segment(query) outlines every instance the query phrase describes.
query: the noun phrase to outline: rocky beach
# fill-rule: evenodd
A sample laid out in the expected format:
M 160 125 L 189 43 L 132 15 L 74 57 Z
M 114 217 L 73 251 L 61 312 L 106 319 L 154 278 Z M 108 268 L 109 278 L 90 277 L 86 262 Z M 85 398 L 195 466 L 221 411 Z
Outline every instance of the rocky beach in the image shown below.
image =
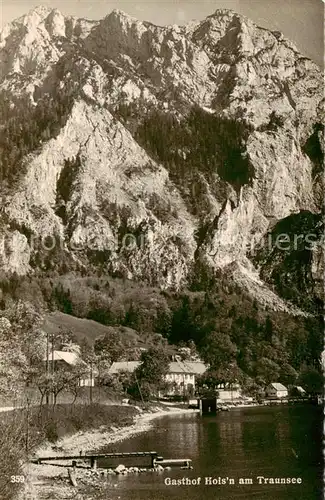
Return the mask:
M 22 491 L 20 500 L 68 499 L 72 498 L 80 500 L 93 499 L 100 495 L 102 490 L 107 488 L 107 478 L 112 474 L 119 474 L 147 472 L 154 472 L 150 469 L 140 469 L 136 467 L 127 468 L 123 466 L 112 469 L 88 470 L 86 462 L 84 468 L 79 465 L 73 472 L 73 476 L 76 480 L 77 486 L 73 486 L 69 477 L 69 468 L 72 472 L 71 461 L 61 461 L 55 463 L 35 464 L 30 463 L 25 465 L 25 487 Z M 140 410 L 132 425 L 119 428 L 115 427 L 103 426 L 95 430 L 85 432 L 81 432 L 63 437 L 54 445 L 47 442 L 35 452 L 36 457 L 73 455 L 98 450 L 108 445 L 122 441 L 149 430 L 153 419 L 173 414 L 197 412 L 197 410 L 168 407 L 164 410 L 159 407 L 152 407 L 149 412 Z

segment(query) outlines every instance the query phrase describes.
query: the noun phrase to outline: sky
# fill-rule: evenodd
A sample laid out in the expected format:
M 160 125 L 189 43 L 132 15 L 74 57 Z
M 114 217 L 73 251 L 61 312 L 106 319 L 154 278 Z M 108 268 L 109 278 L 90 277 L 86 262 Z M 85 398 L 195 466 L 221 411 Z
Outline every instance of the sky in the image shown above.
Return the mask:
M 71 15 L 93 19 L 99 19 L 104 17 L 116 8 L 120 9 L 140 20 L 147 20 L 159 25 L 174 24 L 184 24 L 193 19 L 201 20 L 212 13 L 218 8 L 228 8 L 245 15 L 261 26 L 282 31 L 286 37 L 295 42 L 301 52 L 322 66 L 324 59 L 324 30 L 323 26 L 324 14 L 324 0 L 159 0 L 141 0 L 135 1 L 125 0 L 11 0 L 0 0 L 0 26 L 26 13 L 33 8 L 41 4 L 57 8 L 65 15 Z

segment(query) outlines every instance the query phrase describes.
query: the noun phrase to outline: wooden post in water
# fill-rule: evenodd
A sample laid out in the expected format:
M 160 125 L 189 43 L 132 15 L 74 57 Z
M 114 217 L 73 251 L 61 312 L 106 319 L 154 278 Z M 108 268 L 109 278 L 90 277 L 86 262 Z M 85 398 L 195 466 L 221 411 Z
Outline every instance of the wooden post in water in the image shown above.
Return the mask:
M 78 486 L 77 483 L 75 467 L 71 468 L 68 468 L 68 472 L 69 480 L 72 486 L 76 487 Z

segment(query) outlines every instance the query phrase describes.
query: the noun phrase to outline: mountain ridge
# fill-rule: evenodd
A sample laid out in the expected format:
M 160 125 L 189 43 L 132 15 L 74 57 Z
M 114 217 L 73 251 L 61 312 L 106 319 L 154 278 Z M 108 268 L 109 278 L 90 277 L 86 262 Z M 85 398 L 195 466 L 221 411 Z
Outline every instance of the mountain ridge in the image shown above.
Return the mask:
M 0 37 L 1 92 L 25 102 L 35 116 L 59 124 L 54 136 L 50 125 L 36 128 L 40 138 L 37 147 L 24 145 L 16 188 L 0 189 L 3 205 L 0 257 L 4 274 L 36 272 L 35 257 L 43 252 L 30 246 L 31 238 L 54 237 L 63 242 L 60 251 L 82 269 L 88 266 L 93 253 L 105 255 L 104 271 L 169 288 L 185 287 L 195 263 L 202 261 L 211 269 L 226 269 L 234 264 L 241 283 L 248 277 L 261 286 L 253 294 L 256 298 L 265 287 L 247 252 L 248 247 L 252 250 L 262 241 L 273 223 L 307 210 L 310 214 L 322 211 L 318 194 L 322 181 L 320 173 L 313 175 L 316 158 L 305 152 L 307 143 L 323 119 L 321 74 L 315 63 L 301 55 L 293 44 L 280 34 L 256 26 L 252 21 L 229 10 L 218 10 L 202 22 L 161 27 L 137 20 L 117 9 L 98 22 L 63 16 L 58 10 L 39 7 L 5 27 Z M 19 120 L 28 126 L 23 104 L 15 104 L 11 111 L 14 132 Z M 266 303 L 290 309 L 273 291 Z M 128 233 L 134 236 L 135 245 L 130 249 L 120 244 Z M 70 186 L 65 200 L 59 190 L 67 178 Z M 6 162 L 10 165 L 12 150 L 5 145 Z M 53 110 L 45 111 L 47 101 L 53 103 Z M 199 245 L 196 233 L 205 234 Z M 319 135 L 314 139 L 320 149 Z

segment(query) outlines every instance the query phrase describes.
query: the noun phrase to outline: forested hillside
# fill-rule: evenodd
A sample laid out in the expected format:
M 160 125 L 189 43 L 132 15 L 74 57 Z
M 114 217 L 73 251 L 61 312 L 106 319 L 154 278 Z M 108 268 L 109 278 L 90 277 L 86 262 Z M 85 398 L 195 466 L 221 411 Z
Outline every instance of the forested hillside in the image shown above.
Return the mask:
M 297 315 L 262 309 L 257 302 L 244 294 L 238 285 L 220 274 L 205 286 L 195 283 L 192 288 L 178 293 L 166 292 L 129 281 L 96 276 L 80 277 L 72 274 L 47 280 L 41 279 L 36 280 L 18 279 L 14 288 L 4 293 L 2 301 L 3 315 L 10 309 L 12 301 L 30 300 L 42 305 L 44 310 L 58 310 L 77 317 L 90 319 L 110 327 L 115 341 L 121 342 L 120 359 L 130 359 L 138 356 L 136 346 L 155 345 L 159 338 L 164 338 L 170 344 L 177 346 L 189 346 L 194 342 L 201 357 L 210 365 L 218 368 L 219 376 L 229 381 L 240 378 L 246 388 L 263 387 L 271 381 L 277 380 L 289 385 L 302 381 L 312 373 L 318 373 L 320 366 L 320 355 L 323 343 L 323 321 L 321 316 Z M 84 337 L 89 345 L 93 334 L 93 342 L 98 336 L 95 328 L 91 328 Z M 83 344 L 81 330 L 75 338 L 78 343 Z M 138 338 L 129 343 L 130 334 L 136 334 Z M 61 331 L 70 331 L 63 322 Z
M 319 382 L 323 327 L 320 317 L 323 311 L 323 228 L 322 171 L 324 110 L 322 71 L 280 33 L 257 26 L 245 17 L 221 8 L 203 21 L 182 26 L 158 26 L 137 20 L 118 10 L 98 21 L 72 19 L 51 8 L 37 8 L 4 28 L 1 34 L 0 121 L 0 314 L 10 323 L 15 339 L 20 317 L 16 304 L 34 311 L 36 320 L 56 311 L 106 325 L 114 341 L 128 349 L 133 338 L 137 348 L 158 345 L 175 347 L 194 344 L 218 378 L 242 379 L 244 385 L 262 387 L 270 381 L 295 382 L 309 374 Z M 285 249 L 278 244 L 282 236 L 288 241 Z M 15 346 L 5 342 L 3 349 L 15 351 Z M 26 354 L 19 343 L 20 358 L 26 360 Z

